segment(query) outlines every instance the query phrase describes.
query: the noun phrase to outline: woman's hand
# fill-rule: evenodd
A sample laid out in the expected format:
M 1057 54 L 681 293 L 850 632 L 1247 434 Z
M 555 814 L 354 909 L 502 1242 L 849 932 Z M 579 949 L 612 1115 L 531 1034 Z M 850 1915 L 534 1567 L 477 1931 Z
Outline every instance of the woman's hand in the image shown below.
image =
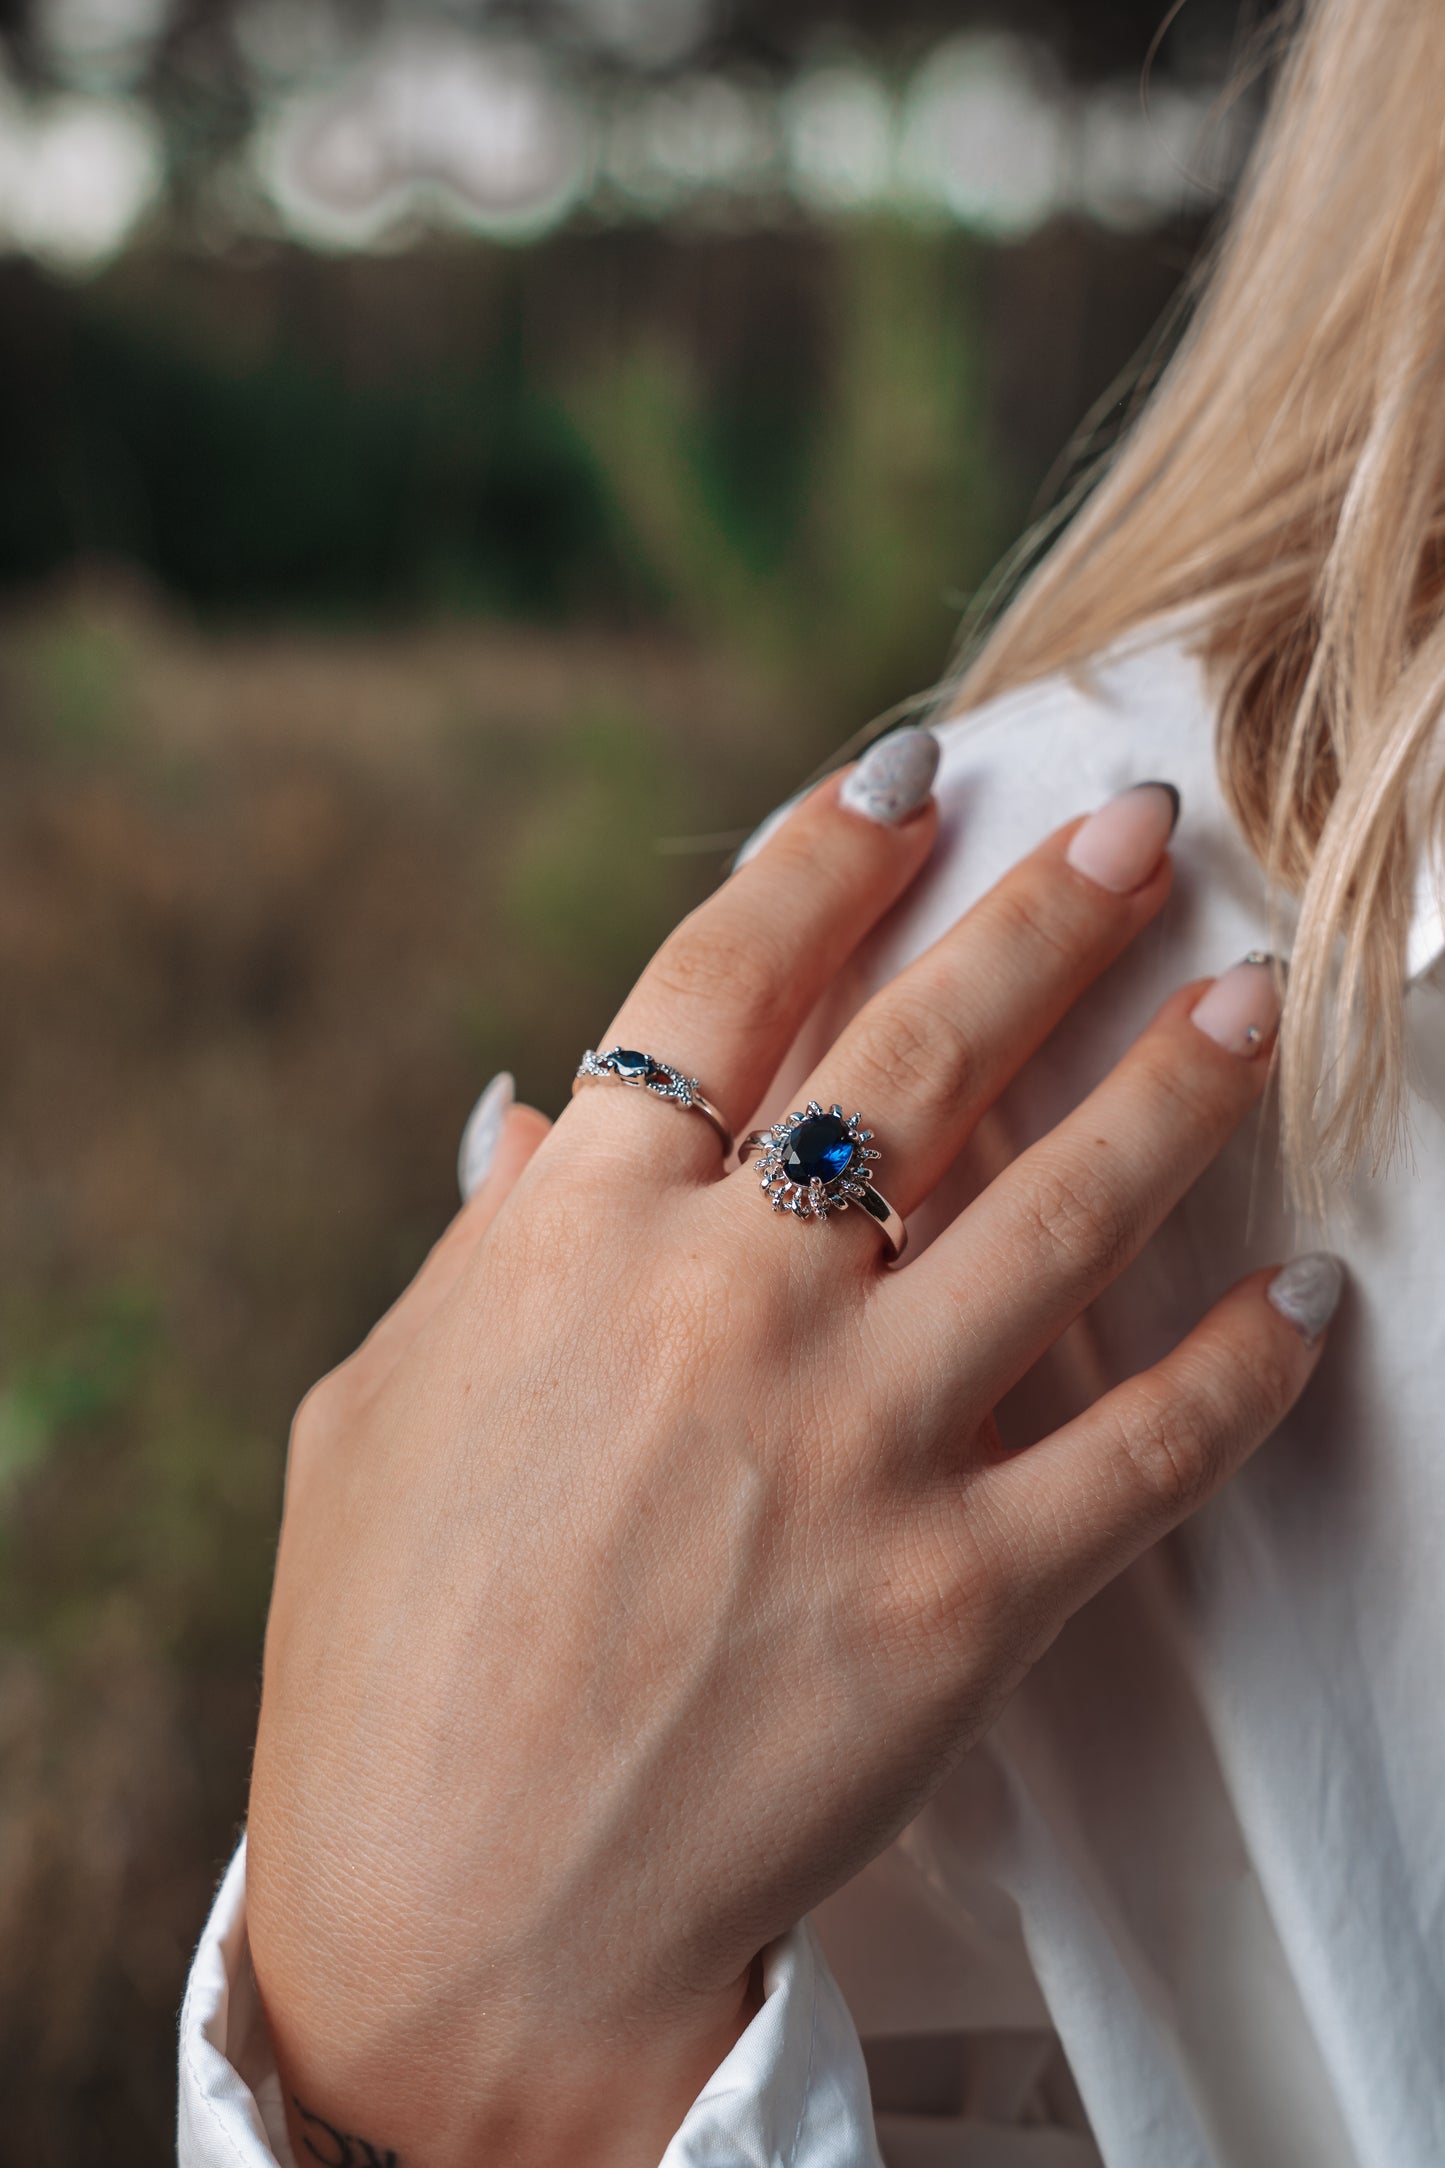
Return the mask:
M 301 2158 L 650 2167 L 753 2009 L 755 1954 L 875 1855 L 914 1814 L 1078 1605 L 1208 1495 L 1273 1428 L 1308 1379 L 1329 1302 L 1267 1301 L 1268 1274 L 1239 1284 L 1168 1359 L 1020 1455 L 1001 1454 L 991 1412 L 1002 1395 L 1129 1260 L 1257 1100 L 1278 1008 L 1272 969 L 1253 962 L 1179 993 L 1079 1109 L 1021 1157 L 907 1270 L 887 1272 L 879 1230 L 858 1210 L 820 1226 L 769 1212 L 752 1169 L 726 1174 L 704 1118 L 608 1082 L 585 1088 L 549 1135 L 539 1115 L 513 1113 L 493 1176 L 363 1348 L 310 1394 L 296 1419 L 266 1662 L 249 1838 L 249 1935 Z M 905 1215 L 929 1194 L 1008 1078 L 1165 900 L 1172 810 L 1162 786 L 1143 786 L 1045 843 L 855 1017 L 798 1097 L 863 1112 L 883 1149 L 878 1185 Z M 663 946 L 603 1043 L 642 1047 L 692 1073 L 733 1122 L 757 1106 L 811 1003 L 925 861 L 935 830 L 931 804 L 896 826 L 849 809 L 830 780 Z

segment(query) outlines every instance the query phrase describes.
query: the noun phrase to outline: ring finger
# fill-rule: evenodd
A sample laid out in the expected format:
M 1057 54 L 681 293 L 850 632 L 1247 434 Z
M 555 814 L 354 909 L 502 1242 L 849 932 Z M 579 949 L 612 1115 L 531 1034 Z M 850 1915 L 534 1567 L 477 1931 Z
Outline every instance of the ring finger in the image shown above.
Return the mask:
M 860 1109 L 887 1153 L 879 1184 L 905 1217 L 933 1189 L 989 1106 L 1076 1000 L 1157 913 L 1170 890 L 1169 844 L 1179 801 L 1170 786 L 1150 782 L 1132 787 L 1085 820 L 1061 828 L 1015 867 L 937 942 L 860 1010 L 800 1096 Z

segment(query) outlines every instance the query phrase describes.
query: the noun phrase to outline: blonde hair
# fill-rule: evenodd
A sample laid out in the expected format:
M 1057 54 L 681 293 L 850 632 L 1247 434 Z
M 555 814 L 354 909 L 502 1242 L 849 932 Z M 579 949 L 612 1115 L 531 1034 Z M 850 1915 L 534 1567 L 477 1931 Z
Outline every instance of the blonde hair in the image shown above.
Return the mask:
M 1405 1140 L 1404 967 L 1414 841 L 1439 832 L 1443 805 L 1427 759 L 1445 695 L 1445 53 L 1438 0 L 1309 0 L 1295 11 L 1272 106 L 1223 237 L 1192 296 L 1193 315 L 1174 353 L 1066 534 L 1005 611 L 956 687 L 955 705 L 970 706 L 1006 687 L 1080 664 L 1155 615 L 1204 603 L 1203 645 L 1222 703 L 1217 750 L 1226 795 L 1274 887 L 1300 902 L 1278 1056 L 1279 1108 L 1287 1177 L 1296 1200 L 1320 1207 L 1323 1178 L 1381 1169 Z

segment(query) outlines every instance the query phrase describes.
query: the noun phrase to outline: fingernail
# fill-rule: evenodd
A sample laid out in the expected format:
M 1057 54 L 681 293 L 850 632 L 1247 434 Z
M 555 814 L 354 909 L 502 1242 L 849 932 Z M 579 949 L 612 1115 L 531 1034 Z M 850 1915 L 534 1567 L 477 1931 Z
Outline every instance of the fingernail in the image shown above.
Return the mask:
M 898 826 L 923 806 L 929 796 L 942 752 L 937 739 L 927 729 L 913 728 L 893 732 L 876 743 L 847 775 L 839 795 L 839 804 L 881 825 Z
M 458 1185 L 463 1202 L 468 1201 L 485 1181 L 493 1163 L 507 1115 L 515 1099 L 514 1079 L 510 1073 L 501 1072 L 490 1081 L 477 1100 L 464 1127 L 458 1152 Z
M 1273 1032 L 1279 1020 L 1281 1007 L 1277 960 L 1264 951 L 1251 951 L 1242 961 L 1216 979 L 1190 1013 L 1195 1024 L 1221 1047 L 1247 1058 L 1257 1053 Z
M 1173 784 L 1150 780 L 1129 787 L 1100 807 L 1078 828 L 1067 850 L 1067 863 L 1089 880 L 1113 893 L 1128 894 L 1143 885 L 1158 865 L 1179 817 L 1180 794 Z
M 1285 1265 L 1268 1284 L 1267 1300 L 1310 1344 L 1319 1337 L 1334 1315 L 1343 1292 L 1344 1272 L 1340 1259 L 1329 1253 L 1308 1253 Z

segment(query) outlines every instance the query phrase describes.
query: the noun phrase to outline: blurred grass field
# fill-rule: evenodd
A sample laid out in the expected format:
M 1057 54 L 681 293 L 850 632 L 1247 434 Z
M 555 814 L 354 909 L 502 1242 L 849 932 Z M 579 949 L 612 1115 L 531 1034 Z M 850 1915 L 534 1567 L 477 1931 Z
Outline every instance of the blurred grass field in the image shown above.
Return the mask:
M 866 227 L 834 239 L 559 242 L 518 256 L 469 248 L 354 264 L 127 259 L 83 289 L 8 267 L 0 316 L 0 447 L 11 483 L 0 518 L 0 2089 L 0 2161 L 157 2161 L 171 2144 L 173 2021 L 189 1952 L 242 1815 L 288 1417 L 308 1383 L 347 1352 L 409 1276 L 453 1209 L 455 1144 L 472 1098 L 498 1067 L 549 1112 L 651 947 L 723 871 L 724 847 L 677 844 L 746 831 L 869 717 L 943 669 L 964 602 L 1021 524 L 1061 440 L 1137 343 L 1175 279 L 1182 248 L 1051 229 L 1027 250 Z

